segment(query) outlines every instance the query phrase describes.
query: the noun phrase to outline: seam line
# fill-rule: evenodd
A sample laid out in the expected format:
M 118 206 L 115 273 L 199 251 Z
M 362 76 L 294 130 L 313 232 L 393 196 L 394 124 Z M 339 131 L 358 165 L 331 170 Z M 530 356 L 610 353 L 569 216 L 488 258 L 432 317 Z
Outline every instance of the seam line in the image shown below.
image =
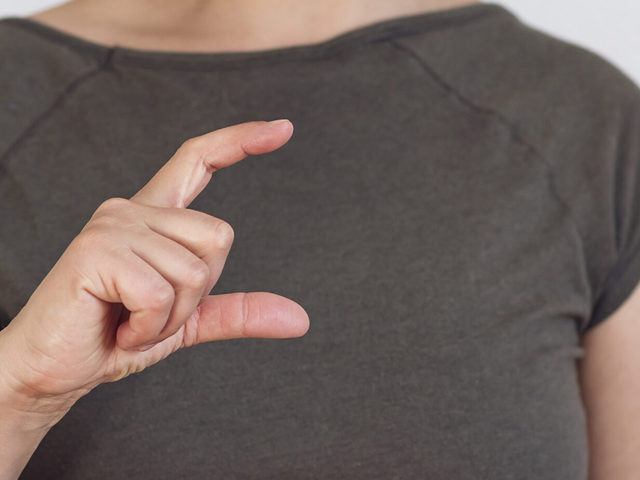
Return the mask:
M 325 40 L 310 44 L 276 48 L 258 52 L 213 52 L 218 58 L 206 58 L 207 53 L 175 52 L 170 56 L 154 58 L 152 54 L 157 53 L 123 47 L 99 44 L 40 23 L 19 17 L 11 17 L 0 19 L 0 23 L 5 23 L 15 28 L 19 28 L 39 36 L 43 36 L 79 53 L 87 52 L 94 55 L 97 50 L 113 48 L 119 51 L 116 64 L 131 65 L 140 68 L 166 70 L 213 70 L 218 68 L 231 69 L 246 68 L 247 63 L 256 62 L 256 66 L 284 61 L 311 60 L 339 53 L 346 47 L 360 43 L 372 43 L 383 40 L 395 35 L 405 36 L 461 26 L 492 16 L 515 17 L 512 13 L 497 3 L 486 3 L 466 6 L 455 10 L 440 10 L 382 20 L 347 31 Z M 177 58 L 183 54 L 187 54 L 185 58 Z M 239 53 L 240 58 L 232 58 Z M 226 59 L 221 55 L 230 55 Z M 163 55 L 168 52 L 158 52 Z
M 248 63 L 257 68 L 287 63 L 315 61 L 367 48 L 371 45 L 393 41 L 392 37 L 399 38 L 463 27 L 470 23 L 484 18 L 493 12 L 489 12 L 474 17 L 428 28 L 415 27 L 411 29 L 401 29 L 370 33 L 357 38 L 349 37 L 343 35 L 330 41 L 326 41 L 321 44 L 315 44 L 291 47 L 289 52 L 274 52 L 271 56 L 243 58 L 221 58 L 213 62 L 201 62 L 196 59 L 181 58 L 168 59 L 162 64 L 158 63 L 158 58 L 146 57 L 142 56 L 137 58 L 132 55 L 129 49 L 123 49 L 117 46 L 113 47 L 118 51 L 116 58 L 116 65 L 122 65 L 128 68 L 163 71 L 189 71 L 208 72 L 246 69 Z M 303 49 L 314 49 L 304 53 Z M 229 54 L 234 56 L 236 51 Z
M 604 282 L 600 293 L 609 291 L 613 293 L 613 298 L 618 298 L 616 296 L 620 290 L 619 286 L 611 291 L 611 288 L 617 284 L 628 275 L 630 271 L 636 271 L 638 268 L 634 268 L 640 257 L 640 244 L 635 244 L 624 257 L 618 258 Z M 591 328 L 596 325 L 605 320 L 614 312 L 616 308 L 619 308 L 635 287 L 637 283 L 628 289 L 627 293 L 618 300 L 617 305 L 614 305 L 614 310 L 608 311 L 604 316 L 601 311 L 598 312 L 598 318 L 592 318 L 588 324 L 584 326 L 584 331 Z M 605 297 L 598 296 L 596 303 L 594 306 L 594 310 L 602 310 L 603 301 Z M 610 292 L 607 300 L 612 296 Z
M 109 49 L 102 63 L 98 66 L 80 75 L 70 82 L 45 110 L 38 114 L 35 118 L 18 136 L 9 146 L 5 152 L 0 157 L 0 177 L 4 174 L 11 157 L 28 138 L 32 137 L 38 129 L 78 87 L 93 77 L 105 70 L 111 69 L 111 65 L 114 49 Z
M 464 95 L 449 83 L 439 74 L 412 48 L 401 43 L 394 39 L 390 39 L 389 43 L 397 49 L 403 52 L 415 60 L 422 69 L 439 85 L 448 93 L 452 95 L 463 104 L 474 111 L 491 116 L 508 128 L 512 139 L 516 141 L 525 147 L 542 163 L 546 170 L 550 189 L 555 198 L 566 211 L 569 219 L 576 229 L 580 246 L 582 258 L 586 259 L 586 255 L 585 242 L 578 223 L 574 217 L 572 209 L 560 194 L 558 190 L 553 172 L 553 168 L 544 155 L 531 143 L 526 140 L 519 132 L 515 124 L 505 115 L 501 111 L 488 107 L 478 105 Z M 594 294 L 593 289 L 590 282 L 586 281 L 589 291 L 589 303 L 593 310 Z M 589 322 L 591 318 L 585 318 L 584 325 Z
M 25 32 L 40 39 L 44 37 L 45 40 L 52 42 L 62 47 L 74 55 L 83 59 L 86 59 L 86 55 L 90 55 L 94 61 L 97 60 L 93 47 L 84 44 L 74 45 L 65 41 L 54 34 L 48 34 L 46 31 L 38 32 L 40 25 L 32 27 L 28 24 L 13 21 L 17 18 L 9 18 L 1 19 L 0 24 L 5 24 L 12 28 L 21 32 Z M 106 45 L 98 47 L 107 52 L 111 48 Z M 22 20 L 20 17 L 16 20 Z
M 511 135 L 515 140 L 534 152 L 551 171 L 551 168 L 546 160 L 537 148 L 523 138 L 518 132 L 514 124 L 501 112 L 495 109 L 481 106 L 476 104 L 466 97 L 446 81 L 420 56 L 411 48 L 397 42 L 393 39 L 388 41 L 398 49 L 403 51 L 413 58 L 437 83 L 449 93 L 456 97 L 462 103 L 473 110 L 495 117 L 505 126 L 510 130 Z

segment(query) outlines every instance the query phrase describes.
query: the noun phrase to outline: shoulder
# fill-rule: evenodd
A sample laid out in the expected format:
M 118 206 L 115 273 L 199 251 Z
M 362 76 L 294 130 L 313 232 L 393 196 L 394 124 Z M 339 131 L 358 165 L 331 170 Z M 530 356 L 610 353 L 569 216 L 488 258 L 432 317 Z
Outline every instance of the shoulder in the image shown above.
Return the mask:
M 532 147 L 551 170 L 558 189 L 586 222 L 590 222 L 592 207 L 608 203 L 611 196 L 610 184 L 632 166 L 640 124 L 640 88 L 620 69 L 598 54 L 586 48 L 559 38 L 528 25 L 501 6 L 498 12 L 465 24 L 398 38 L 396 41 L 419 58 L 428 74 L 434 76 L 452 92 L 451 101 L 462 100 L 477 113 L 490 115 L 509 125 L 514 135 Z M 585 234 L 598 226 L 594 225 L 581 225 Z
M 107 53 L 109 49 L 82 39 L 25 17 L 5 17 L 0 19 L 0 55 L 3 61 L 0 65 L 3 75 L 9 72 L 9 67 L 20 67 L 19 73 L 30 73 L 41 74 L 58 72 L 72 74 L 86 68 L 98 65 Z
M 612 63 L 593 51 L 530 26 L 502 7 L 492 14 L 451 28 L 444 28 L 399 38 L 397 42 L 414 52 L 442 82 L 473 104 L 499 112 L 522 130 L 533 143 L 541 144 L 556 140 L 561 141 L 569 131 L 570 124 L 584 129 L 601 127 L 603 121 L 614 124 L 618 122 L 632 104 L 640 102 L 640 89 L 631 79 Z
M 34 119 L 53 106 L 55 102 L 74 81 L 100 67 L 104 53 L 80 42 L 75 44 L 73 38 L 49 28 L 19 17 L 0 18 L 0 85 L 2 89 L 0 124 L 0 153 L 4 153 Z
M 398 43 L 410 50 L 423 64 L 425 72 L 438 78 L 453 102 L 462 100 L 474 113 L 487 115 L 509 124 L 511 134 L 532 147 L 533 156 L 547 167 L 549 186 L 563 201 L 580 235 L 584 250 L 585 276 L 599 306 L 592 316 L 592 324 L 602 320 L 637 281 L 636 267 L 624 271 L 625 260 L 640 240 L 638 173 L 640 169 L 640 89 L 635 82 L 611 62 L 591 50 L 531 27 L 507 11 L 462 25 L 398 38 Z M 610 274 L 625 271 L 625 275 L 602 295 L 604 283 Z

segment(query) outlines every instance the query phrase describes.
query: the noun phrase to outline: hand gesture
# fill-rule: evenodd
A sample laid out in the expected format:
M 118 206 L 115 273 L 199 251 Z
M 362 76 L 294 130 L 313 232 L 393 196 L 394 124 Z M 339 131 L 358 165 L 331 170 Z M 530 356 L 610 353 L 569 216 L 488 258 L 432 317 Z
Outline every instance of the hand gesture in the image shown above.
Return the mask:
M 152 365 L 178 349 L 207 341 L 244 337 L 299 337 L 307 331 L 309 322 L 306 312 L 296 302 L 272 293 L 261 292 L 208 295 L 221 273 L 233 240 L 233 228 L 224 221 L 204 213 L 186 208 L 205 187 L 216 170 L 229 166 L 251 155 L 273 151 L 288 141 L 292 133 L 292 124 L 286 120 L 278 122 L 249 122 L 224 128 L 186 141 L 145 186 L 130 199 L 111 198 L 102 203 L 79 234 L 75 237 L 16 317 L 0 334 L 0 350 L 4 366 L 0 379 L 14 391 L 30 399 L 50 398 L 60 418 L 75 401 L 100 383 L 114 381 Z

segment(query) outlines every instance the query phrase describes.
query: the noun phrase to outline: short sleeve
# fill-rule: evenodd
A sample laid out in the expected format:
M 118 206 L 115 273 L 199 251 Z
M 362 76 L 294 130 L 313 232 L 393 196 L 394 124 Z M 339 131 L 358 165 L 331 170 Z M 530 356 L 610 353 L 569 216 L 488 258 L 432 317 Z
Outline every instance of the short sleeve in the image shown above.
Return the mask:
M 9 323 L 11 319 L 10 318 L 8 314 L 0 307 L 0 330 L 4 329 Z
M 603 218 L 595 220 L 604 227 L 609 224 L 614 237 L 612 241 L 615 245 L 615 258 L 606 272 L 605 280 L 594 293 L 591 316 L 581 329 L 583 333 L 605 320 L 621 306 L 640 282 L 640 89 L 635 84 L 628 89 L 624 104 L 619 108 L 615 125 L 604 130 L 603 134 L 609 135 L 613 145 L 611 158 L 601 159 L 605 162 L 611 162 L 611 167 L 603 171 L 612 172 L 602 178 L 609 189 L 610 207 L 604 210 L 608 214 Z M 591 251 L 590 255 L 598 255 L 598 251 Z

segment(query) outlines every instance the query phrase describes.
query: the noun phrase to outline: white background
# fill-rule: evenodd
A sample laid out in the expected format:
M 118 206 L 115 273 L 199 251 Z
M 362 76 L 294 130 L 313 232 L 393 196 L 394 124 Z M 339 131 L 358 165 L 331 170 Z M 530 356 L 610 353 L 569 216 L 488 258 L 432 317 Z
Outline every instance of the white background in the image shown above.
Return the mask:
M 583 46 L 603 56 L 631 77 L 640 85 L 640 0 L 502 0 L 494 3 L 499 3 L 514 13 L 526 23 L 555 36 Z M 60 1 L 42 0 L 0 0 L 0 17 L 12 15 L 26 15 L 60 3 Z

